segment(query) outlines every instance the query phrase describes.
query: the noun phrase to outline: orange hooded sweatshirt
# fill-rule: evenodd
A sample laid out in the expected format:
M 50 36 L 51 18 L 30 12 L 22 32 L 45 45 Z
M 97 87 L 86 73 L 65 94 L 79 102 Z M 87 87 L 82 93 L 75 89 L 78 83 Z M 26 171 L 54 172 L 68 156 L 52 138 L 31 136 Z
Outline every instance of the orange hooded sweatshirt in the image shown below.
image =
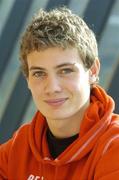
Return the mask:
M 6 179 L 11 180 L 119 180 L 119 126 L 118 115 L 113 114 L 114 103 L 111 97 L 107 95 L 103 89 L 98 86 L 94 86 L 91 92 L 91 102 L 89 107 L 85 113 L 82 123 L 80 128 L 79 137 L 60 154 L 56 159 L 52 159 L 48 149 L 48 145 L 46 139 L 47 124 L 45 119 L 38 111 L 36 114 L 32 122 L 28 124 L 23 125 L 14 135 L 9 141 L 4 144 L 0 146 L 0 180 Z

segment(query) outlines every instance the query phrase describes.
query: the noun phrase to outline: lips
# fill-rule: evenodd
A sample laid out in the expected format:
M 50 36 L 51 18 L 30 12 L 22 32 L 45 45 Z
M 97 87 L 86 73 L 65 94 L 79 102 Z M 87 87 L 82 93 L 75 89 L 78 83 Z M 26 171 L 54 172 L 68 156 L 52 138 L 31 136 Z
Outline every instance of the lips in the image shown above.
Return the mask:
M 55 99 L 45 100 L 45 101 L 48 105 L 56 107 L 57 106 L 59 106 L 65 103 L 65 101 L 69 98 L 58 98 L 60 99 Z

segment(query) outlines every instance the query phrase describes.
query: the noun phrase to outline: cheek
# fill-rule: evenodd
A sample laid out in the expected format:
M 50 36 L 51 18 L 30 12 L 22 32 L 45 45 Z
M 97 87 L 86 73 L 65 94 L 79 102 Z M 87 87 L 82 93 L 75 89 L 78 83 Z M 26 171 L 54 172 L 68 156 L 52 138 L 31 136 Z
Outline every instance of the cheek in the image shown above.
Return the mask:
M 36 81 L 34 81 L 30 80 L 28 84 L 29 86 L 29 88 L 33 96 L 36 96 L 41 93 L 41 88 L 42 90 L 40 83 L 39 83 Z
M 81 87 L 80 83 L 75 81 L 71 81 L 67 83 L 65 83 L 65 88 L 68 92 L 74 96 L 74 95 L 78 96 L 76 95 L 79 94 L 82 88 Z
M 75 78 L 71 79 L 66 82 L 64 82 L 65 87 L 67 84 L 68 89 L 73 90 L 79 91 L 79 90 L 90 87 L 88 78 L 87 77 L 84 77 L 80 78 Z
M 86 99 L 89 98 L 90 94 L 90 86 L 87 80 L 87 83 L 85 79 L 85 81 L 83 80 L 84 81 L 80 80 L 72 80 L 74 81 L 70 81 L 68 84 L 68 90 L 69 92 L 76 101 L 76 103 L 78 99 L 78 102 L 80 98 L 80 101 L 84 100 L 86 97 Z

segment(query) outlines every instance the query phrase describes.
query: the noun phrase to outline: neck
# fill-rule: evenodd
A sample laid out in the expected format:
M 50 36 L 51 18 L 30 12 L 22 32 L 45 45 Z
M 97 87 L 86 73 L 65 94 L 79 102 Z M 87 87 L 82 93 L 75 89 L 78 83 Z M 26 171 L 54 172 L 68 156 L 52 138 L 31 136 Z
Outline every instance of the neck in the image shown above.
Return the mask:
M 86 108 L 83 108 L 79 111 L 81 112 L 78 112 L 72 116 L 67 118 L 61 119 L 53 119 L 47 118 L 47 122 L 50 130 L 55 137 L 58 138 L 65 138 L 73 136 L 79 133 L 80 129 L 80 125 L 82 121 L 84 114 L 89 104 L 86 104 L 88 105 L 84 107 Z

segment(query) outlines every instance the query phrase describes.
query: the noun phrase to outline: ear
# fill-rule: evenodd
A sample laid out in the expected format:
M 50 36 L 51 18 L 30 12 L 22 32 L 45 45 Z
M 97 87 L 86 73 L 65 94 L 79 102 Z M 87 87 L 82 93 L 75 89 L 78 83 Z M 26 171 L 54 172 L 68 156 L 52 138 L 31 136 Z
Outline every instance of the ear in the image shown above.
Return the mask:
M 95 81 L 96 82 L 97 79 L 100 71 L 100 62 L 98 58 L 96 59 L 95 60 L 89 71 L 89 77 L 90 75 L 89 79 L 90 78 L 89 80 L 92 85 Z

